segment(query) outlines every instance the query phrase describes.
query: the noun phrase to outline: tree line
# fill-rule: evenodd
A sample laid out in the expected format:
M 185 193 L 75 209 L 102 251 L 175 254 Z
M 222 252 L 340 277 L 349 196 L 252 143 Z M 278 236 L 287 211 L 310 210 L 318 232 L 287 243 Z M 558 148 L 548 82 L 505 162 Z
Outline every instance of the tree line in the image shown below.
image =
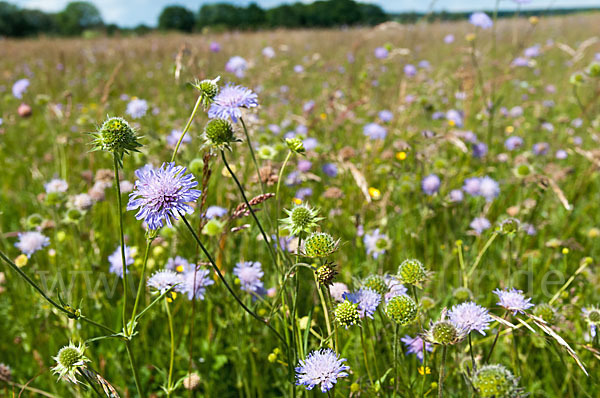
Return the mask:
M 181 6 L 174 5 L 165 7 L 158 18 L 157 29 L 165 31 L 199 32 L 206 29 L 215 30 L 248 30 L 278 28 L 318 28 L 361 25 L 369 26 L 392 20 L 404 23 L 412 23 L 424 20 L 428 21 L 445 20 L 462 20 L 468 17 L 469 13 L 448 13 L 450 12 L 388 14 L 377 5 L 360 3 L 353 0 L 320 0 L 309 3 L 282 4 L 265 10 L 253 2 L 245 7 L 225 3 L 205 4 L 196 12 Z M 143 34 L 155 29 L 141 24 L 133 29 L 125 29 L 113 24 L 105 24 L 100 13 L 94 4 L 84 1 L 71 2 L 62 11 L 55 13 L 48 13 L 38 10 L 21 8 L 6 1 L 0 1 L 0 37 L 23 37 L 41 35 L 79 36 L 88 33 L 102 33 L 110 35 L 120 32 L 133 32 L 137 34 Z M 534 10 L 521 11 L 520 16 L 560 14 L 592 10 L 591 9 L 575 9 Z M 497 16 L 502 17 L 514 16 L 514 11 L 500 11 Z

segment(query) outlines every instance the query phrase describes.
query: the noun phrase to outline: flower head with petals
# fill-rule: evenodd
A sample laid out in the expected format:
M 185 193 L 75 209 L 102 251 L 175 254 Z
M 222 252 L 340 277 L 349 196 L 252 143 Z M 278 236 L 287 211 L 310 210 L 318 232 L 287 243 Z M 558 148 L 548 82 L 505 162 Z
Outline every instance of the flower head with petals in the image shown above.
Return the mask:
M 237 85 L 227 84 L 216 96 L 208 111 L 208 117 L 212 119 L 231 119 L 235 124 L 242 115 L 240 108 L 253 108 L 258 106 L 258 98 L 256 93 L 245 87 Z
M 313 351 L 307 356 L 305 360 L 300 360 L 299 365 L 295 368 L 296 374 L 296 385 L 305 385 L 307 390 L 312 390 L 316 385 L 320 385 L 321 391 L 325 393 L 331 389 L 336 383 L 338 378 L 347 377 L 349 373 L 345 372 L 351 368 L 343 363 L 347 360 L 340 358 L 332 349 L 322 349 L 317 351 Z

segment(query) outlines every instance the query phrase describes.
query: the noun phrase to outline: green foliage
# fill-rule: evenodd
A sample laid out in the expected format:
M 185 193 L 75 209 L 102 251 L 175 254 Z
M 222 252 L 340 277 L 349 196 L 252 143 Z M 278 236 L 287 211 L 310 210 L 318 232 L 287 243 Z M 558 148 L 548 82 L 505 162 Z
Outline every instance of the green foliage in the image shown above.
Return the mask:
M 177 30 L 185 32 L 190 32 L 193 30 L 195 22 L 194 13 L 186 8 L 181 6 L 169 6 L 164 8 L 159 17 L 158 24 L 159 29 L 164 30 Z

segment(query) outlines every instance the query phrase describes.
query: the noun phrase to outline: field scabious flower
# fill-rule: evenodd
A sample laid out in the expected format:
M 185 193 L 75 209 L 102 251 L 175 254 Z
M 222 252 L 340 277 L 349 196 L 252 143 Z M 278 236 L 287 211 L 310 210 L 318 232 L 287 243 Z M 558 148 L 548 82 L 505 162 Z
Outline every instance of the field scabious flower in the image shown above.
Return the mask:
M 263 288 L 263 283 L 261 280 L 264 274 L 262 270 L 260 262 L 253 262 L 250 261 L 246 262 L 238 262 L 235 267 L 233 271 L 234 275 L 239 279 L 241 285 L 241 289 L 247 292 L 252 293 L 259 293 Z
M 398 325 L 405 325 L 411 322 L 416 318 L 418 311 L 418 307 L 415 301 L 409 296 L 404 294 L 400 294 L 391 298 L 387 303 L 385 309 L 386 314 Z
M 384 47 L 378 47 L 374 50 L 374 54 L 376 58 L 380 59 L 384 59 L 388 57 L 389 53 L 389 51 Z
M 110 264 L 109 272 L 113 273 L 117 275 L 122 278 L 123 276 L 123 269 L 121 248 L 119 245 L 112 254 L 108 256 L 108 260 Z M 129 272 L 127 268 L 134 264 L 133 254 L 131 248 L 125 245 L 125 254 L 126 266 L 127 272 Z
M 176 256 L 175 258 L 170 258 L 167 260 L 166 267 L 167 269 L 172 270 L 179 273 L 185 273 L 193 271 L 193 266 L 189 262 L 189 261 L 184 258 L 180 256 Z
M 427 195 L 433 195 L 439 190 L 440 184 L 440 179 L 437 175 L 433 174 L 431 174 L 422 179 L 421 185 L 423 192 Z
M 205 109 L 213 102 L 219 91 L 218 81 L 221 79 L 219 75 L 216 79 L 207 79 L 200 81 L 196 81 L 193 85 L 200 92 L 199 96 L 199 100 Z
M 480 179 L 479 190 L 479 194 L 484 197 L 486 201 L 491 202 L 494 198 L 498 196 L 500 192 L 499 184 L 494 180 L 487 176 L 485 176 Z
M 338 379 L 349 376 L 346 371 L 350 369 L 348 365 L 344 365 L 346 359 L 340 358 L 332 349 L 322 349 L 317 351 L 313 351 L 307 356 L 305 360 L 300 360 L 299 365 L 295 368 L 297 381 L 295 385 L 305 385 L 307 390 L 312 390 L 315 386 L 320 385 L 321 391 L 325 393 L 329 391 L 336 384 Z
M 341 282 L 333 282 L 329 287 L 329 291 L 332 298 L 336 301 L 340 302 L 344 301 L 344 297 L 343 299 L 344 294 L 349 292 L 347 285 Z
M 381 294 L 370 288 L 365 287 L 358 290 L 358 291 L 351 293 L 345 293 L 343 297 L 347 300 L 352 302 L 358 305 L 357 309 L 359 313 L 360 318 L 368 317 L 373 319 L 373 315 L 377 309 L 381 301 Z
M 81 342 L 77 346 L 70 342 L 69 345 L 61 348 L 58 353 L 53 359 L 56 361 L 56 365 L 51 369 L 53 373 L 58 375 L 59 379 L 63 379 L 75 384 L 78 383 L 77 377 L 78 371 L 80 367 L 85 367 L 86 363 L 91 361 L 84 355 L 86 347 Z
M 16 247 L 29 258 L 32 254 L 46 246 L 50 245 L 50 239 L 44 235 L 37 231 L 32 231 L 28 232 L 20 233 L 18 235 L 19 241 L 15 243 L 15 247 Z
M 169 135 L 166 138 L 167 145 L 170 147 L 175 148 L 183 133 L 182 131 L 175 129 L 173 129 Z M 183 138 L 181 143 L 182 145 L 188 143 L 192 140 L 190 135 L 186 134 Z
M 17 80 L 13 85 L 12 88 L 12 93 L 14 97 L 18 99 L 22 99 L 23 95 L 27 90 L 30 84 L 29 80 L 25 78 Z
M 521 137 L 517 136 L 511 136 L 506 139 L 506 140 L 504 144 L 505 148 L 510 151 L 520 148 L 523 146 L 523 140 Z
M 214 98 L 214 100 L 208 111 L 208 117 L 212 119 L 231 119 L 235 124 L 242 115 L 240 108 L 253 108 L 258 106 L 257 94 L 245 87 L 237 85 L 227 84 Z
M 147 286 L 152 290 L 154 290 L 160 294 L 162 294 L 172 287 L 182 283 L 182 279 L 180 275 L 171 270 L 164 269 L 156 272 L 149 278 L 147 282 Z
M 318 216 L 319 210 L 311 207 L 306 204 L 302 204 L 300 205 L 295 205 L 291 210 L 285 209 L 284 210 L 288 217 L 281 220 L 282 227 L 289 231 L 292 235 L 297 236 L 310 233 L 315 228 L 319 225 L 316 223 L 323 219 Z
M 586 321 L 590 327 L 590 335 L 594 338 L 597 333 L 597 328 L 600 327 L 600 309 L 594 306 L 590 306 L 592 307 L 583 308 L 582 313 Z
M 214 205 L 212 205 L 207 208 L 205 215 L 206 218 L 210 220 L 210 219 L 223 217 L 227 214 L 228 210 L 224 208 Z
M 485 336 L 485 330 L 489 329 L 489 324 L 492 320 L 486 308 L 480 306 L 473 302 L 466 302 L 452 307 L 448 314 L 450 321 L 456 325 L 459 329 L 463 329 L 468 333 L 475 330 Z
M 243 58 L 239 56 L 232 56 L 227 62 L 224 69 L 228 72 L 233 73 L 239 78 L 243 78 L 248 67 L 248 62 Z
M 475 372 L 471 381 L 473 387 L 481 398 L 493 398 L 497 397 L 508 398 L 516 398 L 520 396 L 521 389 L 518 388 L 518 379 L 507 369 L 503 365 L 489 364 L 483 366 Z
M 399 265 L 397 274 L 399 278 L 403 283 L 412 285 L 419 286 L 427 279 L 427 271 L 422 262 L 416 259 L 406 259 Z
M 67 191 L 68 187 L 68 183 L 65 181 L 61 179 L 53 179 L 46 183 L 45 182 L 44 186 L 46 193 L 63 193 Z
M 493 25 L 493 21 L 486 13 L 480 12 L 476 12 L 472 14 L 471 14 L 469 18 L 469 22 L 473 25 L 477 27 L 479 27 L 485 30 L 491 28 Z
M 204 298 L 207 286 L 214 284 L 214 280 L 209 277 L 210 271 L 206 269 L 199 269 L 195 271 L 191 270 L 182 275 L 182 283 L 176 287 L 176 290 L 183 294 L 187 294 L 189 300 L 191 300 L 195 297 L 196 299 L 203 300 Z
M 484 217 L 475 217 L 469 225 L 471 229 L 472 228 L 476 235 L 481 235 L 482 232 L 490 228 L 491 227 L 491 223 Z
M 386 251 L 391 245 L 390 241 L 387 235 L 380 233 L 379 227 L 370 233 L 366 233 L 363 238 L 363 241 L 365 245 L 367 254 L 372 256 L 376 260 L 380 255 L 385 253 Z
M 118 117 L 109 117 L 96 132 L 91 134 L 94 138 L 92 145 L 94 146 L 93 150 L 104 150 L 118 155 L 121 160 L 124 154 L 128 154 L 131 151 L 136 151 L 142 145 L 138 142 L 136 132 L 125 119 Z
M 385 138 L 387 134 L 387 129 L 383 127 L 376 123 L 369 123 L 364 126 L 363 130 L 363 134 L 368 137 L 372 140 L 380 139 L 381 140 L 385 139 Z
M 172 226 L 172 220 L 178 220 L 177 214 L 192 214 L 194 210 L 188 203 L 196 201 L 201 194 L 200 190 L 192 189 L 198 185 L 192 174 L 185 174 L 186 168 L 182 166 L 177 166 L 173 163 L 164 163 L 161 167 L 155 169 L 151 167 L 136 170 L 135 174 L 138 179 L 135 183 L 135 189 L 130 195 L 127 210 L 140 209 L 136 215 L 137 220 L 144 219 L 150 229 L 155 230 L 161 228 L 166 220 L 167 226 Z
M 146 100 L 136 98 L 131 100 L 127 105 L 126 114 L 130 115 L 133 119 L 137 119 L 143 117 L 146 113 L 148 109 L 148 104 Z
M 526 310 L 534 306 L 531 302 L 531 298 L 527 298 L 522 294 L 523 292 L 514 288 L 505 290 L 495 289 L 493 292 L 498 296 L 499 300 L 497 304 L 509 311 L 513 311 L 514 316 L 517 312 L 522 313 Z
M 433 348 L 432 344 L 424 341 L 420 336 L 413 337 L 406 335 L 401 338 L 402 343 L 407 347 L 406 355 L 415 354 L 419 361 L 423 362 L 424 355 L 423 351 L 424 347 L 428 352 L 432 352 Z

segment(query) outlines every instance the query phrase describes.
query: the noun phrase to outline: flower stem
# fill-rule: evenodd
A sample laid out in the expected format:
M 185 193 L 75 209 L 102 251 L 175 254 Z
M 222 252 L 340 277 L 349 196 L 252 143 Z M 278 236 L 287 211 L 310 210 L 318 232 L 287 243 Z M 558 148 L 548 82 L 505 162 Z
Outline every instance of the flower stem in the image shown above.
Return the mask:
M 135 383 L 138 394 L 141 397 L 145 396 L 144 395 L 142 391 L 140 382 L 132 351 L 131 350 L 129 341 L 125 341 L 127 353 L 134 378 Z
M 317 288 L 323 311 L 329 340 L 329 347 L 334 350 L 333 335 L 331 325 L 329 317 L 329 313 L 327 305 L 321 287 L 320 287 L 315 274 L 313 272 L 316 288 Z
M 367 372 L 368 376 L 371 386 L 373 385 L 373 380 L 369 366 L 368 362 L 367 353 L 367 349 L 364 338 L 364 334 L 362 325 L 359 326 L 360 330 L 361 342 L 363 354 L 363 358 Z
M 116 191 L 117 195 L 118 213 L 120 233 L 122 268 L 122 275 L 124 289 L 122 314 L 123 322 L 123 330 L 126 336 L 128 333 L 127 329 L 126 310 L 128 288 L 128 284 L 126 262 L 124 232 L 122 208 L 122 202 L 119 177 L 119 165 L 117 152 L 113 153 L 115 179 Z
M 447 345 L 443 345 L 442 354 L 442 359 L 440 367 L 439 375 L 438 388 L 438 398 L 442 398 L 443 396 L 443 382 L 444 378 L 445 366 L 447 354 Z
M 494 240 L 498 235 L 498 233 L 494 232 L 484 246 L 481 252 L 479 252 L 473 265 L 469 271 L 466 278 L 470 278 L 475 270 L 479 264 L 484 254 L 488 249 Z
M 393 396 L 396 397 L 398 388 L 399 380 L 398 361 L 398 357 L 397 353 L 398 349 L 398 332 L 399 326 L 397 323 L 394 327 L 393 356 L 394 354 L 394 391 Z
M 472 344 L 471 332 L 468 336 L 469 345 L 469 349 L 472 362 L 472 371 L 474 372 L 476 369 Z
M 227 169 L 234 180 L 242 196 L 247 207 L 255 221 L 261 233 L 264 240 L 267 245 L 271 256 L 275 266 L 277 267 L 277 260 L 274 251 L 266 234 L 262 226 L 250 204 L 247 198 L 243 187 L 234 173 L 230 167 L 226 159 L 224 151 L 221 150 L 222 159 Z
M 164 302 L 166 311 L 167 313 L 169 329 L 170 337 L 170 356 L 168 376 L 167 387 L 167 396 L 170 396 L 172 388 L 172 377 L 174 360 L 175 344 L 174 337 L 173 322 L 171 312 L 169 306 L 167 297 L 165 296 Z
M 174 162 L 176 156 L 179 148 L 183 140 L 185 135 L 191 126 L 191 124 L 199 107 L 201 103 L 202 96 L 198 96 L 198 98 L 192 112 L 182 133 L 177 143 L 171 158 L 170 162 Z
M 197 243 L 208 259 L 212 267 L 226 288 L 229 292 L 243 309 L 253 317 L 261 323 L 265 325 L 274 332 L 279 339 L 288 347 L 287 342 L 276 329 L 263 319 L 247 307 L 239 298 L 235 293 L 227 282 L 217 266 L 214 261 L 212 257 L 204 245 L 203 245 L 198 236 L 184 215 L 180 213 L 181 217 Z
M 140 277 L 140 281 L 139 283 L 134 306 L 130 322 L 130 329 L 127 334 L 133 334 L 134 325 L 133 325 L 137 311 L 138 305 L 143 292 L 145 287 L 145 275 L 148 259 L 150 247 L 153 239 L 148 238 L 147 241 L 143 263 L 142 268 L 142 272 Z

